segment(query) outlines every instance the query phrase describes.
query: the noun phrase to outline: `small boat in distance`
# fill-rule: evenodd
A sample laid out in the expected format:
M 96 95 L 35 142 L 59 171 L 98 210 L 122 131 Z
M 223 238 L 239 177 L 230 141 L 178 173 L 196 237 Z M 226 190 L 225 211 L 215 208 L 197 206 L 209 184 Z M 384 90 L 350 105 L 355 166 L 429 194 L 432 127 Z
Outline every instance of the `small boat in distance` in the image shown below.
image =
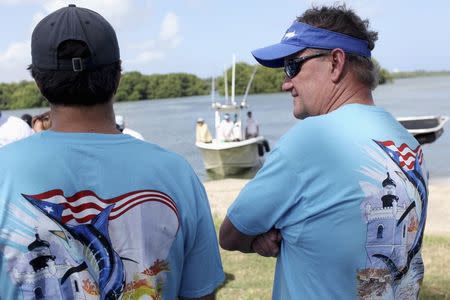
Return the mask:
M 421 145 L 435 142 L 442 134 L 444 131 L 444 125 L 449 120 L 448 116 L 419 116 L 417 117 L 402 117 L 397 119 L 417 140 Z
M 196 145 L 202 155 L 205 168 L 208 174 L 214 177 L 226 177 L 232 175 L 240 175 L 250 170 L 255 170 L 262 166 L 265 151 L 269 151 L 269 147 L 267 142 L 263 136 L 259 136 L 246 139 L 244 131 L 242 127 L 242 112 L 248 110 L 247 96 L 254 77 L 256 72 L 256 66 L 247 85 L 243 99 L 239 104 L 235 100 L 235 56 L 233 56 L 231 88 L 231 99 L 228 98 L 228 92 L 226 70 L 224 75 L 225 85 L 225 104 L 215 100 L 214 77 L 212 81 L 211 106 L 215 113 L 215 136 L 210 143 L 196 141 Z M 232 139 L 224 139 L 222 134 L 220 134 L 220 127 L 224 119 L 230 118 L 230 116 L 234 116 L 234 135 Z

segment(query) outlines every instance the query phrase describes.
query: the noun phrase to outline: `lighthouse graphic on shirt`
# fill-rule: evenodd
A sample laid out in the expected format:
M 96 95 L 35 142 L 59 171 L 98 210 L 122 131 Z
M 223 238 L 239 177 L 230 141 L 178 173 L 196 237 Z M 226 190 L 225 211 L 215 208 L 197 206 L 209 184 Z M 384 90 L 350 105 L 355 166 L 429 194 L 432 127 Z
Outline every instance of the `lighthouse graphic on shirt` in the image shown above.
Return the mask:
M 423 264 L 420 253 L 426 216 L 427 194 L 427 177 L 420 145 L 413 149 L 406 144 L 397 145 L 392 141 L 374 141 L 373 146 L 365 150 L 373 163 L 369 166 L 365 166 L 359 171 L 367 176 L 367 180 L 361 181 L 360 185 L 365 194 L 365 198 L 361 205 L 361 213 L 367 230 L 365 247 L 367 256 L 365 268 L 358 270 L 357 274 L 358 286 L 357 294 L 360 299 L 382 299 L 386 298 L 405 299 L 412 299 L 417 298 L 419 287 L 419 282 L 423 277 Z
M 2 249 L 3 262 L 7 267 L 11 282 L 19 287 L 21 299 L 133 299 L 143 297 L 161 299 L 166 283 L 166 274 L 171 271 L 168 254 L 179 228 L 179 213 L 176 204 L 167 194 L 154 190 L 138 190 L 107 199 L 102 198 L 92 191 L 84 190 L 67 197 L 62 190 L 52 190 L 34 195 L 22 195 L 25 201 L 10 204 L 5 211 L 16 226 L 10 230 L 8 236 L 0 235 L 0 244 L 4 245 Z M 127 232 L 131 228 L 136 236 L 130 236 Z M 146 231 L 141 233 L 143 227 Z

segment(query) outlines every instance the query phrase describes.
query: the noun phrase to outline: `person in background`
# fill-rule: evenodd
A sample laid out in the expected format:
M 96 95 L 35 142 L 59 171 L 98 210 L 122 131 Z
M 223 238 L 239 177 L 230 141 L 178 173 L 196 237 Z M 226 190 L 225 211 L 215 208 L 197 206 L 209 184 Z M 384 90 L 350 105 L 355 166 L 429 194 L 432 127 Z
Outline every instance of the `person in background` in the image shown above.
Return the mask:
M 217 130 L 218 135 L 218 139 L 221 141 L 227 142 L 235 140 L 234 139 L 233 131 L 234 125 L 234 124 L 231 120 L 229 113 L 225 113 L 223 119 L 220 123 Z
M 39 115 L 37 115 L 32 118 L 32 122 L 31 122 L 33 130 L 37 133 L 38 132 L 44 131 L 50 129 L 50 128 L 52 124 L 50 117 L 50 110 Z
M 32 128 L 32 117 L 31 115 L 26 113 L 27 114 L 23 114 L 21 117 L 21 119 L 27 123 L 30 128 Z
M 247 114 L 246 127 L 245 131 L 245 135 L 246 139 L 255 137 L 259 136 L 259 125 L 257 122 L 257 121 L 252 118 L 252 112 L 248 110 Z
M 208 126 L 205 122 L 203 118 L 198 118 L 196 124 L 196 142 L 209 143 L 213 142 L 212 141 L 212 137 L 210 132 L 208 128 Z
M 115 116 L 116 128 L 124 134 L 127 134 L 131 136 L 140 140 L 144 140 L 144 137 L 138 132 L 127 127 L 125 127 L 125 123 L 124 118 L 122 115 L 117 115 Z
M 5 116 L 0 110 L 0 148 L 6 145 L 17 141 L 27 137 L 33 134 L 33 132 L 29 126 L 21 119 L 17 117 L 13 116 Z
M 369 29 L 369 21 L 362 19 L 344 5 L 314 7 L 304 12 L 285 32 L 280 43 L 253 51 L 253 55 L 259 63 L 267 67 L 284 69 L 286 76 L 281 88 L 293 96 L 293 115 L 300 120 L 281 138 L 261 169 L 243 189 L 228 211 L 220 230 L 220 244 L 225 249 L 277 257 L 272 299 L 417 299 L 424 272 L 421 250 L 427 211 L 428 175 L 421 147 L 415 138 L 389 113 L 374 104 L 372 93 L 378 82 L 377 69 L 371 58 L 371 51 L 377 38 L 377 33 Z
M 0 296 L 1 300 L 16 299 L 140 299 L 214 299 L 215 291 L 225 279 L 221 263 L 215 230 L 205 189 L 193 170 L 184 158 L 157 145 L 139 140 L 117 130 L 112 100 L 119 84 L 121 73 L 120 49 L 114 29 L 99 13 L 72 4 L 48 15 L 37 24 L 32 34 L 30 71 L 41 93 L 50 102 L 52 125 L 51 130 L 43 131 L 0 149 L 0 279 Z

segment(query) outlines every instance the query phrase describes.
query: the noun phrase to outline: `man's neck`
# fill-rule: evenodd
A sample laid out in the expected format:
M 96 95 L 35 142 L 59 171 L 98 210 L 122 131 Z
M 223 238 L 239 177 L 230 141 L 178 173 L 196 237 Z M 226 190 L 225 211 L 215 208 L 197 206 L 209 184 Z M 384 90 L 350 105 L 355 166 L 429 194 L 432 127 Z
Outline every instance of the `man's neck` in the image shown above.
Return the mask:
M 331 101 L 328 102 L 326 107 L 323 108 L 327 113 L 335 110 L 346 104 L 353 104 L 374 105 L 372 94 L 370 88 L 369 88 L 358 81 L 347 77 L 346 80 L 341 81 L 340 84 L 336 85 L 332 93 Z
M 109 102 L 104 104 L 100 104 L 93 106 L 73 106 L 51 105 L 51 110 L 50 117 L 52 124 L 50 129 L 54 131 L 67 132 L 103 133 L 108 134 L 120 134 L 120 131 L 116 130 L 115 117 L 112 102 Z

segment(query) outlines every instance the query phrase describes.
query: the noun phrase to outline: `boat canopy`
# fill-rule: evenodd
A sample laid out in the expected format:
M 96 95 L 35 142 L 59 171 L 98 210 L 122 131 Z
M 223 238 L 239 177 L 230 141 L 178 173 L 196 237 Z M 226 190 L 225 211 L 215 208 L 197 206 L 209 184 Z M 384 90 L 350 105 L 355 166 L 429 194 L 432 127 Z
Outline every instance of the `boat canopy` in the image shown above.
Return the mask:
M 224 113 L 228 112 L 228 113 L 232 112 L 232 113 L 240 111 L 248 108 L 248 105 L 244 103 L 238 104 L 223 104 L 219 102 L 215 102 L 213 103 L 212 104 L 212 108 L 220 112 L 224 112 Z

